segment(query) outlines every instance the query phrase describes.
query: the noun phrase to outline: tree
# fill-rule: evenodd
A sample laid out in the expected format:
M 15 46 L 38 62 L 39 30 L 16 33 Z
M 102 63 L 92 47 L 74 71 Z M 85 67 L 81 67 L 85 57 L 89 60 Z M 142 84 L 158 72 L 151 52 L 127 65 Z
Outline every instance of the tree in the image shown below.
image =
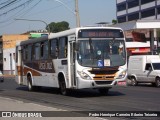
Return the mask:
M 113 19 L 112 22 L 112 24 L 117 24 L 117 20 Z
M 65 21 L 61 21 L 63 22 L 56 22 L 58 23 L 52 22 L 48 25 L 50 29 L 50 32 L 56 33 L 62 31 L 70 29 L 69 27 L 69 23 Z M 48 30 L 48 27 L 45 28 Z

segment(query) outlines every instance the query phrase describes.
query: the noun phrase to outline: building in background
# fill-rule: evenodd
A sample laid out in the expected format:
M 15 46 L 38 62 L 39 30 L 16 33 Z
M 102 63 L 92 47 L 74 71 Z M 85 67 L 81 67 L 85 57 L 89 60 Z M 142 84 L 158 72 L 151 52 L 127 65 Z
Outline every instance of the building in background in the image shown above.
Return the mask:
M 116 1 L 117 11 L 117 20 L 118 24 L 114 25 L 113 26 L 122 28 L 125 32 L 127 44 L 128 53 L 130 53 L 127 55 L 140 54 L 146 54 L 150 53 L 153 54 L 154 50 L 158 48 L 156 47 L 159 47 L 160 35 L 160 0 L 118 0 Z
M 13 34 L 15 35 L 3 35 L 1 36 L 2 44 L 2 51 L 3 49 L 2 54 L 3 54 L 1 59 L 3 62 L 3 74 L 6 75 L 14 75 L 15 73 L 15 50 L 16 42 L 24 40 L 27 40 L 29 36 L 30 35 L 17 35 Z
M 44 33 L 30 32 L 26 32 L 28 33 L 21 34 L 5 35 L 0 36 L 0 71 L 2 71 L 4 75 L 14 75 L 15 73 L 15 50 L 16 42 L 20 41 L 29 40 L 27 39 L 32 39 L 45 36 L 48 36 L 48 33 Z
M 134 20 L 145 20 L 143 19 L 153 20 L 160 19 L 160 0 L 117 0 L 117 19 L 118 23 L 126 22 Z

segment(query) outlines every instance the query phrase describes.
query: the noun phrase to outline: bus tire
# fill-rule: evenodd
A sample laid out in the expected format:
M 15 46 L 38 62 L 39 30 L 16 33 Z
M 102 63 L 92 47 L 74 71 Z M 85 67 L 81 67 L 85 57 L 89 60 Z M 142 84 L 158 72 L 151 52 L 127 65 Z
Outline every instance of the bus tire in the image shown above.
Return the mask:
M 133 86 L 137 86 L 138 82 L 137 84 L 137 81 L 135 77 L 131 77 L 131 85 Z
M 67 95 L 68 94 L 68 90 L 67 90 L 65 81 L 64 76 L 60 75 L 59 78 L 59 90 L 62 95 Z
M 109 91 L 109 89 L 107 88 L 100 88 L 98 89 L 100 94 L 103 95 L 107 95 Z
M 29 91 L 33 91 L 34 89 L 33 85 L 32 84 L 32 79 L 30 75 L 28 75 L 27 78 L 27 84 L 28 82 L 27 86 L 28 84 L 28 89 Z

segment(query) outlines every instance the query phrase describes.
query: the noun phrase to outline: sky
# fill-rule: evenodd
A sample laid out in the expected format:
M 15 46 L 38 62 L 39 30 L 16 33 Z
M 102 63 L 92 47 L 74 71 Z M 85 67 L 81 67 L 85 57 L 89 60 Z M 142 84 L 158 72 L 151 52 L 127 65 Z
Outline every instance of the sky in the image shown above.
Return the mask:
M 46 25 L 45 23 L 36 21 L 16 20 L 14 19 L 20 19 L 37 20 L 41 20 L 47 23 L 48 24 L 52 22 L 56 22 L 67 21 L 69 24 L 70 28 L 75 28 L 76 26 L 76 17 L 74 13 L 75 9 L 75 0 L 57 0 L 62 2 L 61 3 L 56 1 L 56 0 L 8 0 L 0 0 L 0 35 L 7 34 L 19 34 L 24 33 L 28 31 L 35 30 L 45 29 Z M 111 23 L 113 19 L 116 19 L 116 0 L 78 0 L 79 11 L 80 19 L 80 25 L 83 26 L 91 26 L 97 24 L 95 23 L 104 22 L 109 22 Z M 10 3 L 11 1 L 15 1 L 12 3 Z M 10 1 L 9 3 L 8 3 L 6 2 Z

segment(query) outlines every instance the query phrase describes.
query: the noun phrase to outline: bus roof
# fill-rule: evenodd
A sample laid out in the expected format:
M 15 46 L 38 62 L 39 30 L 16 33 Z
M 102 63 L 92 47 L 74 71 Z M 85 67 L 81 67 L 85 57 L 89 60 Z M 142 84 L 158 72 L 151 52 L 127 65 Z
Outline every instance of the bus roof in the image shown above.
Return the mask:
M 20 42 L 16 44 L 18 45 L 23 45 L 31 43 L 34 43 L 46 40 L 48 40 L 48 36 L 44 36 L 42 37 L 37 38 L 33 39 L 30 39 L 23 41 Z
M 123 30 L 121 28 L 115 27 L 78 27 L 80 28 L 75 28 L 71 29 L 56 33 L 50 33 L 50 35 L 48 36 L 44 36 L 39 38 L 31 39 L 24 41 L 20 41 L 22 42 L 17 43 L 17 45 L 23 45 L 31 43 L 34 43 L 46 40 L 55 38 L 64 36 L 71 35 L 76 33 L 81 29 L 116 29 Z
M 80 29 L 116 29 L 123 30 L 121 28 L 115 27 L 77 27 L 79 28 L 75 28 L 64 31 L 56 33 L 52 33 L 49 35 L 49 39 L 56 38 L 62 36 L 71 35 L 78 32 Z

